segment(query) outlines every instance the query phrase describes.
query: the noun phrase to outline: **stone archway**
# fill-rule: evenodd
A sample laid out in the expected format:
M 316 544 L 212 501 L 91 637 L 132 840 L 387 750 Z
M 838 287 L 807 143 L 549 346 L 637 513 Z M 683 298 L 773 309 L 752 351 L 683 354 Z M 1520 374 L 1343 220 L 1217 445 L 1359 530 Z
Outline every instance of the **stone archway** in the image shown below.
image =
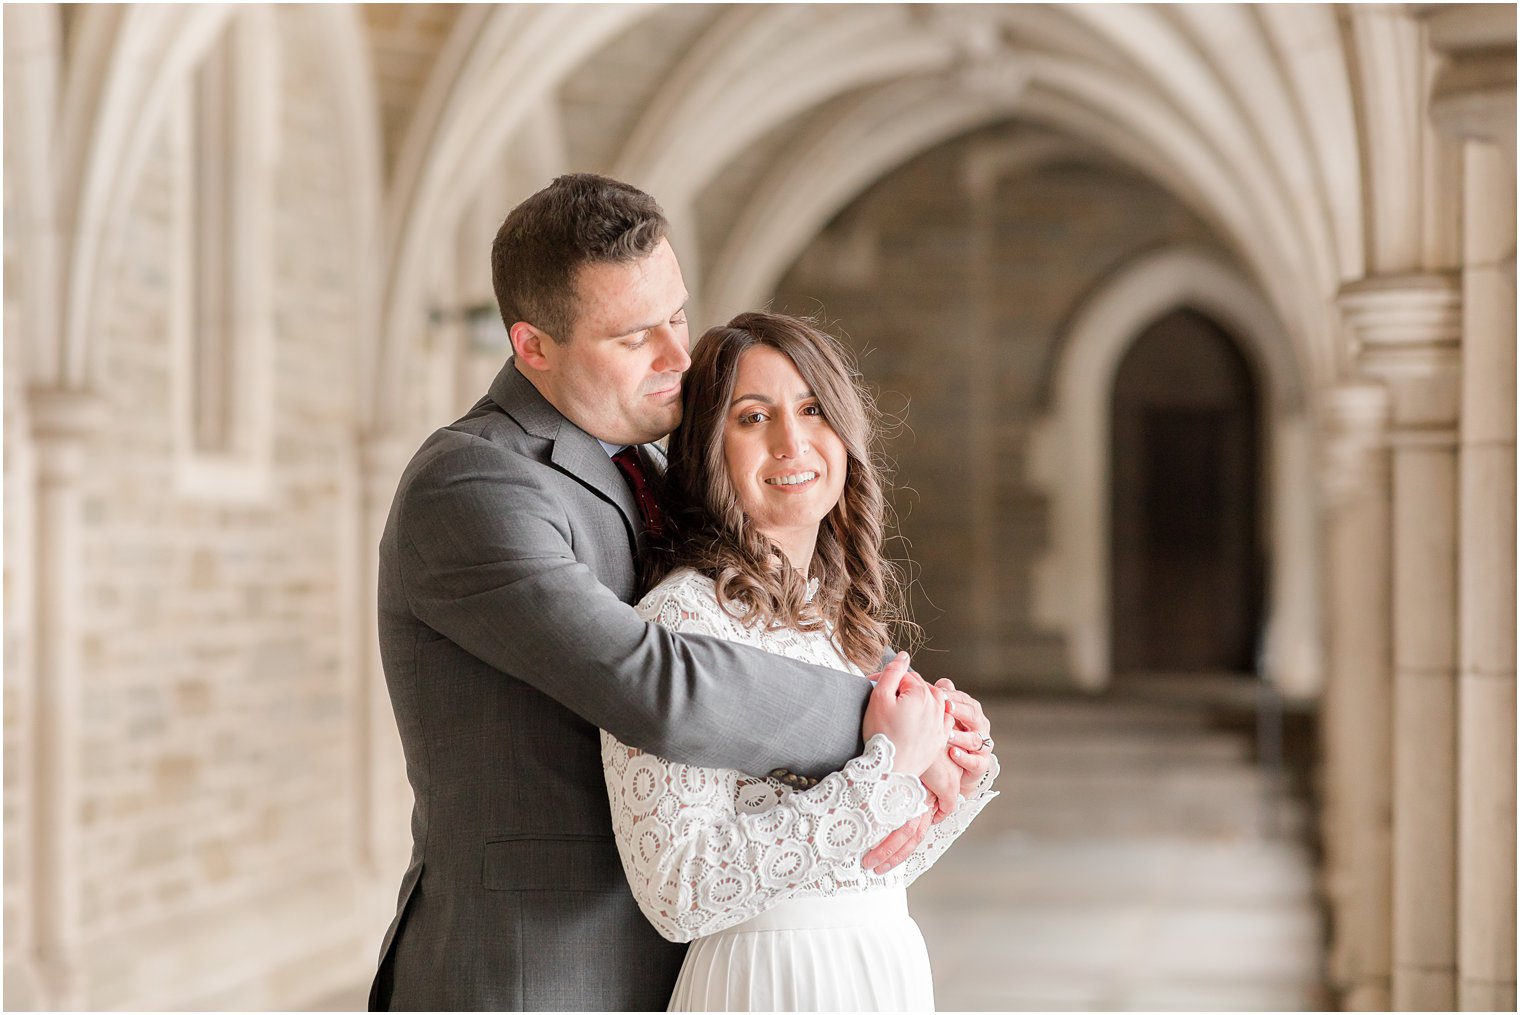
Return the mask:
M 1050 394 L 1051 411 L 1032 435 L 1031 480 L 1049 496 L 1052 544 L 1036 569 L 1034 607 L 1036 619 L 1066 637 L 1068 666 L 1077 687 L 1101 690 L 1111 679 L 1110 565 L 1108 559 L 1110 459 L 1108 398 L 1121 356 L 1144 327 L 1171 309 L 1188 306 L 1210 315 L 1237 336 L 1261 380 L 1265 445 L 1264 469 L 1267 567 L 1272 578 L 1266 601 L 1264 664 L 1281 692 L 1299 697 L 1316 694 L 1321 680 L 1315 564 L 1316 529 L 1311 428 L 1298 365 L 1279 321 L 1254 286 L 1219 256 L 1196 249 L 1174 248 L 1146 254 L 1119 271 L 1081 307 L 1063 340 Z
M 1112 664 L 1115 673 L 1254 672 L 1261 625 L 1263 579 L 1260 540 L 1259 398 L 1257 381 L 1236 340 L 1207 316 L 1182 307 L 1164 314 L 1137 336 L 1117 367 L 1111 401 L 1110 535 Z

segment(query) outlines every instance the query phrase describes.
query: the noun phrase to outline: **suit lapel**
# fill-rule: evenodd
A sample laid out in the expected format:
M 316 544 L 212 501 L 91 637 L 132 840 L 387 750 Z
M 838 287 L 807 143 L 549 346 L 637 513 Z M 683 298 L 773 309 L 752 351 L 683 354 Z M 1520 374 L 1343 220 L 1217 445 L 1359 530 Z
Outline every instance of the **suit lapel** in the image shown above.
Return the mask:
M 603 496 L 618 507 L 628 525 L 631 538 L 640 531 L 642 524 L 635 497 L 622 473 L 598 441 L 566 421 L 553 445 L 550 458 L 554 464 Z
M 639 551 L 643 548 L 642 520 L 633 494 L 621 472 L 597 439 L 584 432 L 555 409 L 515 367 L 510 358 L 491 385 L 490 397 L 527 432 L 551 442 L 551 463 L 616 506 L 623 516 L 630 540 Z

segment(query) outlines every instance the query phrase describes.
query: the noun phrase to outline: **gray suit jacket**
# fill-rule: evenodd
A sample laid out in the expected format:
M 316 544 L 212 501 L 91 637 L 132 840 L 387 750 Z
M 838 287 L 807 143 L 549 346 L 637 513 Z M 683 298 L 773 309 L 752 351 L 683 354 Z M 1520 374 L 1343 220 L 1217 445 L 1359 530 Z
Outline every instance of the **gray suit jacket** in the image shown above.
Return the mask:
M 561 416 L 508 361 L 487 394 L 463 419 L 432 434 L 415 455 L 400 481 L 380 546 L 379 631 L 383 664 L 414 794 L 413 850 L 370 997 L 371 1009 L 539 1009 L 664 1010 L 685 948 L 664 941 L 641 916 L 622 872 L 611 829 L 597 730 L 602 726 L 627 743 L 682 762 L 761 773 L 780 768 L 818 776 L 860 752 L 859 724 L 870 687 L 865 681 L 716 639 L 677 635 L 639 619 L 629 604 L 637 596 L 635 556 L 644 537 L 634 497 L 599 443 Z

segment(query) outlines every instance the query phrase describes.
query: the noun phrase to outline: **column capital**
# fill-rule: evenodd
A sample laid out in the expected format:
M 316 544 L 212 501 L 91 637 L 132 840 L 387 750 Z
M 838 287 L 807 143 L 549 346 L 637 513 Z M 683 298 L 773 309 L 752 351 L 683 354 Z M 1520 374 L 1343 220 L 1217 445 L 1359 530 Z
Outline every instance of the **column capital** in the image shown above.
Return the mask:
M 1445 272 L 1373 276 L 1345 285 L 1336 298 L 1352 339 L 1357 369 L 1368 378 L 1388 384 L 1392 397 L 1395 426 L 1417 428 L 1433 435 L 1432 427 L 1442 432 L 1455 426 L 1459 407 L 1462 294 L 1460 275 Z
M 1380 379 L 1424 375 L 1458 363 L 1461 334 L 1461 278 L 1455 272 L 1372 276 L 1344 285 L 1336 298 L 1356 345 L 1358 366 Z
M 1516 93 L 1516 10 L 1513 4 L 1462 3 L 1417 5 L 1416 12 L 1426 27 L 1430 48 L 1446 58 L 1436 75 L 1431 91 L 1430 116 L 1438 129 L 1453 136 L 1505 145 L 1512 153 L 1515 139 Z
M 92 392 L 71 388 L 34 387 L 27 391 L 26 404 L 32 439 L 36 447 L 35 458 L 38 481 L 46 487 L 67 487 L 77 481 L 84 466 L 86 441 L 101 430 L 109 414 L 103 398 Z
M 103 399 L 95 392 L 78 388 L 32 387 L 27 390 L 27 411 L 34 439 L 46 443 L 82 441 L 99 430 L 107 417 L 107 408 Z

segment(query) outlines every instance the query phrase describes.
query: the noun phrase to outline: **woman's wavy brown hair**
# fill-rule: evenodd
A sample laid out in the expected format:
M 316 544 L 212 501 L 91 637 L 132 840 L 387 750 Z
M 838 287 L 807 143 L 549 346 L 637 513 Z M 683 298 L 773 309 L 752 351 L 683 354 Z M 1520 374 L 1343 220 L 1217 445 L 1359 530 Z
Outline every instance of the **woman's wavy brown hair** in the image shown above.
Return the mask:
M 688 566 L 714 579 L 719 604 L 748 623 L 813 631 L 830 621 L 841 653 L 868 673 L 876 671 L 893 637 L 915 643 L 920 630 L 908 616 L 902 570 L 882 556 L 887 510 L 883 490 L 884 467 L 876 447 L 881 420 L 845 349 L 809 319 L 749 311 L 705 333 L 696 344 L 683 385 L 683 422 L 670 438 L 668 467 L 661 485 L 665 511 L 665 534 L 651 545 L 649 588 L 677 567 Z M 840 501 L 821 523 L 810 571 L 821 585 L 811 604 L 806 597 L 807 575 L 793 568 L 780 548 L 752 526 L 742 510 L 724 461 L 724 430 L 741 357 L 748 349 L 764 345 L 778 350 L 792 362 L 817 399 L 826 420 L 843 443 L 847 456 L 847 471 Z

